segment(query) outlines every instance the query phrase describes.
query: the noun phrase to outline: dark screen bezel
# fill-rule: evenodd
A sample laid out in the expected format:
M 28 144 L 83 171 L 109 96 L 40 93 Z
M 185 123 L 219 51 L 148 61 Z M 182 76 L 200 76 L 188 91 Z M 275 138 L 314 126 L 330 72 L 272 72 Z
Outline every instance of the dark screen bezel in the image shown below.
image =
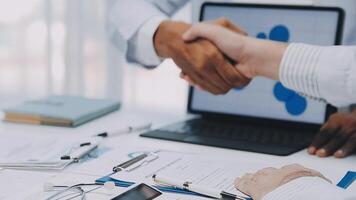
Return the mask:
M 292 128 L 313 129 L 318 130 L 321 124 L 304 122 L 298 122 L 286 120 L 264 118 L 262 117 L 256 117 L 234 114 L 228 114 L 216 112 L 206 111 L 196 109 L 192 108 L 192 105 L 194 88 L 190 86 L 189 90 L 188 101 L 188 105 L 187 107 L 188 113 L 195 114 L 200 114 L 204 118 L 212 118 L 222 120 L 232 120 L 244 123 L 259 124 L 273 126 Z M 310 6 L 288 5 L 279 5 L 257 4 L 233 3 L 226 3 L 206 2 L 202 4 L 200 14 L 199 21 L 202 21 L 206 7 L 209 6 L 232 7 L 256 8 L 279 9 L 305 10 L 326 11 L 332 11 L 338 13 L 338 19 L 337 30 L 334 44 L 339 46 L 342 42 L 343 27 L 345 15 L 344 10 L 340 8 L 336 7 L 322 7 Z M 328 103 L 326 110 L 324 122 L 328 119 L 331 114 L 336 112 L 338 110 L 329 104 Z
M 156 192 L 154 196 L 146 200 L 152 200 L 160 196 L 161 195 L 163 194 L 159 191 L 146 184 L 142 183 L 121 194 L 117 196 L 110 200 L 120 200 L 120 198 L 121 198 L 128 194 L 133 192 L 140 191 L 141 188 L 144 187 L 151 189 L 151 190 Z

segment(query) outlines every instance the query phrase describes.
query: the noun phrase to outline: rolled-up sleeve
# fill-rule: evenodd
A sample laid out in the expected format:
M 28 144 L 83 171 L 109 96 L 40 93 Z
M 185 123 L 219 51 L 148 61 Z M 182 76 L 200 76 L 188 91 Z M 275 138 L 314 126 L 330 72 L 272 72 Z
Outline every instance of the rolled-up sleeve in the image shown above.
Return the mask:
M 281 63 L 279 76 L 282 84 L 291 89 L 311 97 L 322 99 L 336 106 L 344 106 L 356 103 L 356 50 L 356 46 L 334 46 L 326 47 L 295 43 L 291 43 L 288 47 L 284 55 Z

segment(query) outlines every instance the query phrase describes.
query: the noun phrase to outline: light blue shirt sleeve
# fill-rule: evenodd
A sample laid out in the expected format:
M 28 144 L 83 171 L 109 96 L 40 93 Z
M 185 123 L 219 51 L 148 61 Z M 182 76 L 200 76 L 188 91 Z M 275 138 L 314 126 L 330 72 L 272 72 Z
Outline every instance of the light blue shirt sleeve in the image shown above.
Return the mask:
M 188 0 L 118 0 L 110 10 L 108 19 L 109 31 L 111 42 L 118 47 L 123 45 L 117 42 L 125 42 L 126 44 L 124 51 L 128 60 L 130 61 L 139 63 L 147 67 L 158 65 L 162 60 L 156 54 L 153 43 L 153 37 L 156 30 L 160 23 L 164 20 L 170 17 L 188 2 Z M 123 50 L 123 47 L 118 49 Z

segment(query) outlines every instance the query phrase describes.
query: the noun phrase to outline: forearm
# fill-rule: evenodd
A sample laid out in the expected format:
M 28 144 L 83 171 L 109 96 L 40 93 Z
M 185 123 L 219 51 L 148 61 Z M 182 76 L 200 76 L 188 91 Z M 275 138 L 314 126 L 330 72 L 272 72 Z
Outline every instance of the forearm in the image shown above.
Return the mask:
M 263 76 L 275 80 L 281 81 L 283 85 L 287 87 L 310 97 L 324 100 L 336 106 L 345 106 L 356 102 L 356 47 L 334 46 L 326 47 L 292 43 L 288 45 L 282 43 L 270 41 L 260 40 L 252 38 L 246 38 L 244 57 L 251 59 L 249 66 L 256 70 L 255 76 Z
M 245 55 L 242 57 L 251 58 L 249 64 L 255 69 L 254 76 L 261 76 L 275 80 L 279 80 L 279 74 L 280 66 L 284 53 L 287 48 L 287 44 L 273 41 L 263 40 L 247 37 L 243 37 L 245 41 L 245 47 L 243 47 L 244 51 L 245 52 L 241 53 Z

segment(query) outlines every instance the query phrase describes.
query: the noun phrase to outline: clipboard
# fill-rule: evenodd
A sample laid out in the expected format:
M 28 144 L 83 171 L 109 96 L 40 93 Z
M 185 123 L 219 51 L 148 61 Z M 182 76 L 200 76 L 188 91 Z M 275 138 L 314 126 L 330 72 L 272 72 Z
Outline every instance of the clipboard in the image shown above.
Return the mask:
M 74 163 L 77 163 L 85 157 L 89 155 L 98 148 L 100 141 L 92 139 L 85 142 L 78 143 L 73 146 L 70 146 L 70 151 L 63 154 L 55 160 L 39 160 L 34 161 L 30 160 L 29 161 L 9 162 L 4 162 L 0 163 L 0 168 L 6 169 L 27 170 L 61 170 Z
M 235 176 L 231 176 L 230 172 L 235 169 L 234 165 L 230 162 L 225 162 L 225 159 L 213 159 L 209 156 L 201 157 L 201 155 L 171 151 L 159 150 L 147 153 L 147 151 L 125 162 L 113 167 L 113 172 L 103 177 L 96 180 L 97 183 L 104 183 L 108 181 L 114 182 L 116 186 L 123 187 L 128 187 L 134 184 L 141 183 L 145 183 L 163 192 L 179 194 L 185 194 L 203 197 L 210 197 L 200 193 L 191 191 L 187 189 L 170 185 L 160 184 L 155 184 L 152 177 L 158 173 L 179 174 L 184 180 L 198 181 L 202 181 L 201 184 L 211 188 L 221 189 L 223 191 L 240 196 L 241 192 L 237 191 L 233 185 L 234 179 Z M 247 200 L 251 200 L 251 198 L 247 196 L 241 196 Z M 216 173 L 220 173 L 220 178 L 216 179 Z M 215 185 L 216 181 L 221 182 L 220 186 Z M 209 178 L 202 176 L 203 173 L 211 177 Z M 145 154 L 152 154 L 150 159 L 148 155 L 142 155 Z M 210 166 L 203 169 L 202 171 L 202 166 Z M 136 170 L 135 172 L 130 171 L 131 169 Z M 249 168 L 249 164 L 245 166 Z M 118 172 L 114 170 L 118 168 Z M 132 162 L 136 160 L 138 162 Z M 124 173 L 125 171 L 129 173 Z
M 153 159 L 149 162 L 153 162 L 159 158 L 159 153 L 163 151 L 158 150 L 153 152 L 144 153 L 135 157 L 134 157 L 129 160 L 118 165 L 113 167 L 113 172 L 103 177 L 96 180 L 94 181 L 97 183 L 113 182 L 116 186 L 120 187 L 124 187 L 127 188 L 137 183 L 133 182 L 112 178 L 111 176 L 116 173 L 120 173 L 122 171 L 136 169 L 143 166 L 142 163 L 144 163 L 149 154 L 153 154 L 157 157 Z M 167 192 L 179 194 L 185 194 L 199 196 L 203 196 L 203 195 L 193 192 L 169 186 L 161 186 L 153 185 L 151 186 L 163 192 Z M 141 156 L 143 159 L 137 159 Z M 125 167 L 120 167 L 120 166 L 124 166 Z M 124 165 L 127 164 L 128 162 L 128 165 Z

